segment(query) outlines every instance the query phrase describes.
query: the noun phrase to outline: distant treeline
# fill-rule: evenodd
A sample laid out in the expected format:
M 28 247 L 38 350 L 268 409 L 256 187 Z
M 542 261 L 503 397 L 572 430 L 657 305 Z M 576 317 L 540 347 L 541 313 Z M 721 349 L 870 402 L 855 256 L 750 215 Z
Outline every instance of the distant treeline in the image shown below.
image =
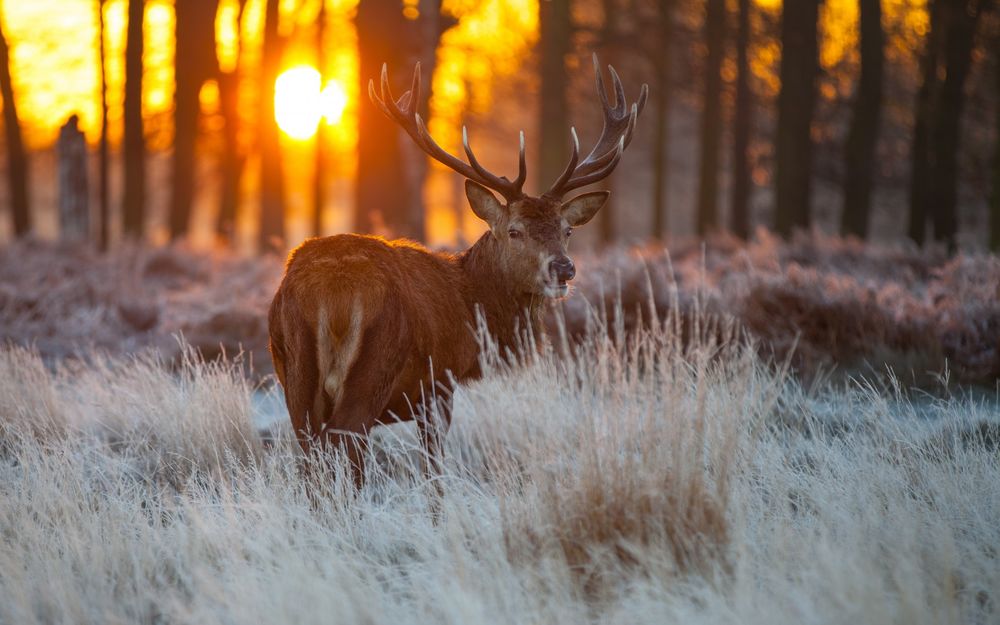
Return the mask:
M 840 188 L 840 233 L 863 238 L 870 236 L 875 190 L 890 188 L 907 196 L 908 214 L 896 233 L 922 245 L 930 240 L 955 251 L 960 227 L 959 208 L 970 191 L 990 212 L 976 223 L 990 223 L 989 246 L 1000 250 L 1000 8 L 994 0 L 936 0 L 891 3 L 878 0 L 580 0 L 478 0 L 512 11 L 537 9 L 537 32 L 530 33 L 533 53 L 522 65 L 528 107 L 517 110 L 535 126 L 532 173 L 539 180 L 555 180 L 566 160 L 569 127 L 579 95 L 572 79 L 580 60 L 593 51 L 631 77 L 650 82 L 651 101 L 641 120 L 646 150 L 631 162 L 648 171 L 648 189 L 630 192 L 648 199 L 650 238 L 666 238 L 671 232 L 670 216 L 691 209 L 699 236 L 724 230 L 745 239 L 760 225 L 785 236 L 813 226 L 816 181 Z M 171 240 L 188 237 L 198 181 L 199 137 L 206 132 L 219 133 L 213 146 L 220 181 L 215 222 L 219 241 L 232 241 L 249 167 L 254 167 L 259 249 L 284 250 L 288 205 L 280 129 L 275 122 L 275 81 L 285 66 L 290 42 L 310 41 L 319 73 L 327 76 L 334 45 L 327 24 L 337 11 L 353 19 L 359 71 L 353 229 L 423 239 L 428 228 L 422 191 L 429 169 L 425 159 L 400 141 L 399 130 L 367 101 L 367 83 L 387 64 L 390 76 L 404 77 L 419 60 L 427 80 L 418 109 L 430 120 L 434 75 L 443 38 L 464 19 L 439 0 L 361 0 L 356 8 L 321 0 L 300 0 L 291 8 L 278 0 L 174 0 L 175 82 L 168 227 Z M 150 190 L 147 186 L 148 123 L 143 114 L 143 18 L 148 0 L 127 1 L 123 137 L 120 150 L 109 147 L 105 48 L 99 45 L 102 110 L 94 236 L 101 250 L 118 238 L 142 238 L 147 231 Z M 0 23 L 0 77 L 12 230 L 18 237 L 33 231 L 27 153 L 17 112 L 8 41 Z M 243 38 L 252 11 L 261 53 L 246 56 L 237 41 L 235 64 L 218 62 L 216 20 L 221 10 L 236 14 L 236 38 Z M 315 143 L 310 229 L 323 235 L 330 156 L 321 123 Z M 690 156 L 690 172 L 671 167 L 672 120 L 683 108 L 697 114 L 697 153 Z M 200 95 L 207 81 L 217 83 L 221 126 L 206 131 Z M 669 206 L 677 176 L 696 175 L 693 207 Z M 618 242 L 613 210 L 604 210 L 598 226 L 602 243 Z M 122 192 L 109 191 L 111 158 L 123 161 Z M 833 67 L 823 59 L 824 47 L 832 42 L 850 48 Z M 93 1 L 103 43 L 106 0 Z M 287 11 L 293 12 L 293 29 L 278 27 Z M 829 16 L 857 15 L 848 28 Z M 754 211 L 755 197 L 767 199 L 765 211 Z M 621 184 L 620 175 L 601 184 Z M 108 206 L 120 195 L 121 207 Z

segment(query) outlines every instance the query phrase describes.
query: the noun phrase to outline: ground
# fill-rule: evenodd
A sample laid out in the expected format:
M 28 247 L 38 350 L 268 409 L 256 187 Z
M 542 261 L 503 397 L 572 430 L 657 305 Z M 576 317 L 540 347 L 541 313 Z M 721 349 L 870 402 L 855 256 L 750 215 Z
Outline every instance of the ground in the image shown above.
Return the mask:
M 0 267 L 0 333 L 14 343 L 0 352 L 0 622 L 244 622 L 429 623 L 511 622 L 980 623 L 1000 621 L 1000 460 L 997 398 L 998 264 L 992 257 L 929 258 L 907 250 L 878 250 L 843 241 L 810 239 L 784 245 L 763 236 L 748 247 L 729 242 L 628 251 L 581 259 L 579 293 L 562 305 L 569 346 L 558 341 L 514 365 L 492 359 L 481 381 L 458 389 L 439 501 L 422 474 L 410 423 L 386 428 L 378 435 L 369 483 L 355 494 L 336 455 L 306 477 L 259 352 L 264 329 L 259 319 L 281 270 L 280 261 L 193 255 L 180 250 L 126 250 L 107 259 L 37 243 L 6 249 Z M 193 346 L 170 337 L 180 329 Z

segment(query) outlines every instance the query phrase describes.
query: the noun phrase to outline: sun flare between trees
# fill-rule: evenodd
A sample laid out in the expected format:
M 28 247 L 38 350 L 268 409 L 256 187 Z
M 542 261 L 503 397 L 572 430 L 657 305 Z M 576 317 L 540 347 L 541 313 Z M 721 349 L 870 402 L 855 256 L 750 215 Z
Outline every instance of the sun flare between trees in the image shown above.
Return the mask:
M 347 104 L 347 97 L 344 87 L 335 80 L 329 80 L 324 87 L 321 75 L 313 66 L 301 65 L 285 70 L 277 79 L 275 85 L 275 116 L 277 124 L 287 136 L 300 140 L 307 140 L 315 135 L 321 121 L 334 126 L 340 122 Z

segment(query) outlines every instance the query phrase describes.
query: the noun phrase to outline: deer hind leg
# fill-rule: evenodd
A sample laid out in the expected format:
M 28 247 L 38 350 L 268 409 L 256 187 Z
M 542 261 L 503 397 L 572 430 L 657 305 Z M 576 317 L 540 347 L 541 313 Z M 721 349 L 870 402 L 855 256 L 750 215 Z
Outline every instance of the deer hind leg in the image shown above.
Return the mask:
M 386 410 L 403 369 L 406 351 L 402 345 L 404 334 L 401 320 L 383 314 L 362 330 L 360 317 L 362 309 L 356 305 L 358 323 L 352 322 L 338 343 L 342 348 L 335 351 L 329 367 L 323 371 L 323 408 L 328 411 L 322 429 L 321 441 L 324 446 L 343 449 L 349 460 L 356 486 L 360 488 L 364 479 L 364 466 L 368 445 L 368 434 Z
M 283 392 L 295 436 L 306 454 L 310 453 L 311 413 L 318 380 L 318 375 L 314 353 L 315 345 L 311 332 L 304 331 L 305 325 L 302 314 L 294 298 L 282 297 L 280 290 L 269 316 L 270 349 L 275 370 Z M 287 329 L 282 320 L 288 320 Z

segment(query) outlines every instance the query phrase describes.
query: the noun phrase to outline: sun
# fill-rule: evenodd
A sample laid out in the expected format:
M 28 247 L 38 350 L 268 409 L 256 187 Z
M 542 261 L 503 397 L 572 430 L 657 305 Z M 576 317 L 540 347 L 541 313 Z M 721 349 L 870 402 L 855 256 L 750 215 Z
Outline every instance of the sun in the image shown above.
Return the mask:
M 337 80 L 329 80 L 320 95 L 320 105 L 323 117 L 327 124 L 333 125 L 340 122 L 347 104 L 347 95 L 343 86 Z
M 324 86 L 319 72 L 313 66 L 301 65 L 286 70 L 277 79 L 275 85 L 275 118 L 280 129 L 286 134 L 294 139 L 305 140 L 314 136 L 321 120 L 325 119 L 327 124 L 335 124 L 340 122 L 347 103 L 347 97 L 344 88 L 337 81 L 331 80 Z

